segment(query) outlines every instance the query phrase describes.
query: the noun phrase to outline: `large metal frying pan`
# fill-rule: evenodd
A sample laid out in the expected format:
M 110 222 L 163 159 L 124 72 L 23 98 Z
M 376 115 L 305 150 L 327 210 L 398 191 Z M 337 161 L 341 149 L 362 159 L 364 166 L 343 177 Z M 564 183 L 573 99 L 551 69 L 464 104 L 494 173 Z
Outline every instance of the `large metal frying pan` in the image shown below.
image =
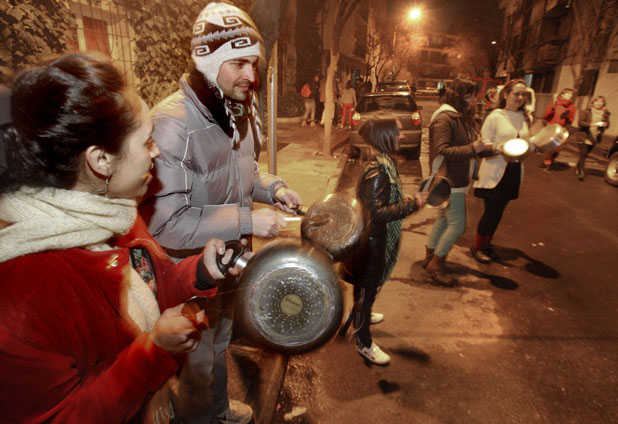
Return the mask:
M 341 288 L 329 254 L 323 249 L 308 241 L 290 239 L 270 241 L 248 261 L 243 258 L 244 248 L 239 241 L 226 242 L 226 248 L 234 248 L 234 254 L 228 265 L 218 264 L 222 272 L 235 264 L 245 268 L 241 272 L 236 308 L 237 322 L 242 332 L 257 343 L 268 348 L 287 353 L 301 353 L 317 348 L 332 337 L 340 325 L 343 311 Z
M 334 261 L 338 261 L 342 259 L 360 245 L 365 234 L 366 230 L 361 204 L 356 198 L 340 193 L 326 195 L 321 201 L 316 202 L 307 209 L 303 208 L 296 208 L 296 212 L 302 216 L 301 229 L 301 237 L 320 246 L 330 253 Z

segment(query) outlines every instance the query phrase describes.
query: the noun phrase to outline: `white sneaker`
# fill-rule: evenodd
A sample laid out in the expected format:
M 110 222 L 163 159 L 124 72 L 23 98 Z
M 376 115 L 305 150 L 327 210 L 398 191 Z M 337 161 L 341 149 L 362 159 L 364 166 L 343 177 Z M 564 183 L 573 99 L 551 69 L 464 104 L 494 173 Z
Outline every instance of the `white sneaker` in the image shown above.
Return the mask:
M 390 356 L 383 351 L 373 341 L 370 347 L 362 347 L 357 344 L 357 350 L 360 355 L 364 357 L 371 362 L 377 365 L 388 365 L 390 362 Z
M 370 324 L 376 324 L 380 323 L 384 321 L 384 315 L 380 313 L 371 312 Z
M 248 405 L 241 402 L 237 400 L 229 400 L 229 408 L 225 411 L 215 417 L 215 422 L 223 424 L 246 424 L 250 423 L 253 417 L 253 412 L 252 408 Z

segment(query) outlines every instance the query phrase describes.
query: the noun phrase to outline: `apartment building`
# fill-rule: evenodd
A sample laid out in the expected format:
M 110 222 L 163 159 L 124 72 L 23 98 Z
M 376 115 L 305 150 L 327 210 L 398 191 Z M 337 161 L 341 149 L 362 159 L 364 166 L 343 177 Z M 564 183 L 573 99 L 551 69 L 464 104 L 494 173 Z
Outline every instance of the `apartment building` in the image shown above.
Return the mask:
M 601 95 L 605 96 L 610 110 L 618 114 L 618 40 L 616 36 L 616 25 L 618 11 L 614 1 L 610 10 L 595 10 L 601 3 L 582 0 L 501 0 L 500 4 L 505 12 L 504 36 L 497 76 L 508 78 L 524 78 L 537 94 L 537 104 L 535 115 L 540 117 L 548 103 L 552 100 L 556 92 L 567 87 L 578 88 L 579 106 L 584 108 L 591 96 Z M 608 130 L 608 134 L 617 134 L 615 125 Z

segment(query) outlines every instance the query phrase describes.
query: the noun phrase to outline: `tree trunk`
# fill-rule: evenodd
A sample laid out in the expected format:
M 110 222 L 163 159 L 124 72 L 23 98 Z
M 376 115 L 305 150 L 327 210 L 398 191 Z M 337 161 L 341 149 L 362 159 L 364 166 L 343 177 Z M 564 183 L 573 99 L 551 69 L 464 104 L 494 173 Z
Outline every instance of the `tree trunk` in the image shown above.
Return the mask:
M 338 45 L 337 49 L 331 48 L 330 61 L 327 72 L 325 91 L 325 107 L 323 112 L 324 128 L 323 156 L 330 156 L 331 144 L 332 125 L 334 113 L 334 95 L 333 90 L 334 82 L 334 78 L 337 68 L 338 58 L 339 60 Z
M 327 119 L 325 120 L 323 149 L 322 152 L 323 156 L 329 156 L 331 155 L 332 113 L 334 105 L 333 86 L 334 76 L 338 65 L 340 41 L 344 26 L 350 17 L 360 0 L 339 0 L 337 13 L 332 32 L 333 36 L 330 52 L 330 62 L 327 70 L 327 74 L 325 94 L 325 110 L 322 112 L 326 114 Z

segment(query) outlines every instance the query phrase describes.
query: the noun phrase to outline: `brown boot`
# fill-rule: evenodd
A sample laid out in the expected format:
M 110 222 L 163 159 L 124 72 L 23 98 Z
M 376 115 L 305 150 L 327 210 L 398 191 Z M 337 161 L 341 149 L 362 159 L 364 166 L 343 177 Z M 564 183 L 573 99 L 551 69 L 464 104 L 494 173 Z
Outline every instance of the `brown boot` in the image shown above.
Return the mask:
M 430 262 L 434 255 L 434 249 L 429 249 L 431 248 L 426 247 L 426 256 L 424 260 L 421 263 L 422 268 L 426 268 Z
M 434 255 L 430 261 L 424 273 L 424 277 L 431 279 L 435 283 L 442 286 L 449 287 L 454 287 L 457 283 L 449 273 L 445 266 L 445 257 L 441 257 Z

